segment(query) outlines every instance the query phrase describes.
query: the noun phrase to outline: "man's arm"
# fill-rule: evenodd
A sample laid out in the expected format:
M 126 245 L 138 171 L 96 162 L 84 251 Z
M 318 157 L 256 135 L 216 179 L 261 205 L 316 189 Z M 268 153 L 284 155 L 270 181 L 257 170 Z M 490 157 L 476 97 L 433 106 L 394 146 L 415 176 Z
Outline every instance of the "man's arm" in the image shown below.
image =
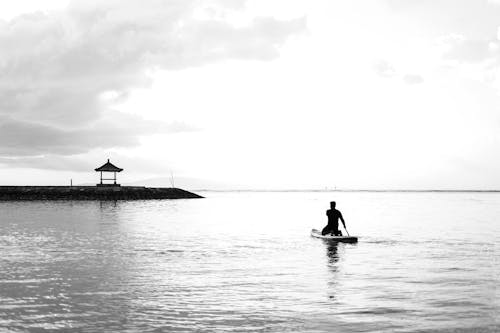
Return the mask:
M 343 217 L 341 212 L 339 210 L 339 217 L 342 222 L 342 223 L 344 227 L 345 228 L 346 228 L 345 221 Z

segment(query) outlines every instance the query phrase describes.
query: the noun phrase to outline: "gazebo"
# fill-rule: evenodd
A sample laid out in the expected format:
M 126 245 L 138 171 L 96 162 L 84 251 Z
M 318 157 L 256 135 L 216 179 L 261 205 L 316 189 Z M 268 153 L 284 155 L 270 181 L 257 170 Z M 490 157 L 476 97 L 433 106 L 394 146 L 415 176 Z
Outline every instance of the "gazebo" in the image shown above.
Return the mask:
M 119 186 L 121 185 L 116 183 L 116 173 L 119 172 L 123 171 L 123 169 L 117 167 L 111 163 L 110 162 L 108 158 L 107 163 L 106 163 L 100 167 L 95 169 L 96 172 L 100 172 L 100 184 L 97 184 L 97 186 Z M 111 172 L 115 175 L 114 176 L 113 178 L 103 178 L 103 172 Z M 105 180 L 113 180 L 113 184 L 106 184 L 102 182 Z

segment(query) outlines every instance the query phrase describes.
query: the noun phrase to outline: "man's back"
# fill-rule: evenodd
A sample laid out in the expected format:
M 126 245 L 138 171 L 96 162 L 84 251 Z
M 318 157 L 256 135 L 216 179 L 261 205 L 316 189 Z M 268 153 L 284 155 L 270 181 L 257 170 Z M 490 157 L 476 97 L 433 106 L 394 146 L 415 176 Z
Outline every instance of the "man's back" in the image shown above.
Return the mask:
M 337 225 L 338 227 L 338 221 L 340 217 L 341 219 L 342 214 L 336 209 L 328 209 L 326 213 L 328 217 L 328 224 L 331 225 Z

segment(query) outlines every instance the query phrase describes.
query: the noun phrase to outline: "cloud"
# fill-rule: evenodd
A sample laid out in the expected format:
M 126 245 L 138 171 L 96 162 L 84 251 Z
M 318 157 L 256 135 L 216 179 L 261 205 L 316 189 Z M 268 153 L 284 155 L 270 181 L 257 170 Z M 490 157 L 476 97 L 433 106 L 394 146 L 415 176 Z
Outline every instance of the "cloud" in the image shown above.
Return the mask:
M 424 80 L 422 76 L 413 74 L 407 74 L 403 76 L 403 78 L 404 82 L 411 85 L 415 84 L 419 84 L 423 82 Z
M 457 34 L 453 34 L 439 38 L 438 43 L 442 50 L 442 58 L 444 61 L 444 68 L 453 69 L 459 75 L 465 78 L 480 82 L 492 87 L 497 90 L 500 88 L 500 42 L 498 36 L 489 38 L 473 39 Z M 498 35 L 498 27 L 491 30 L 489 36 Z
M 388 78 L 393 77 L 396 73 L 396 72 L 393 66 L 388 62 L 384 60 L 378 60 L 373 66 L 374 71 L 380 76 L 383 77 Z
M 9 118 L 0 119 L 0 155 L 9 156 L 33 156 L 47 154 L 71 155 L 85 153 L 97 148 L 130 147 L 140 145 L 139 136 L 160 133 L 172 133 L 192 131 L 196 129 L 180 122 L 167 123 L 145 120 L 136 116 L 116 113 L 116 117 L 103 118 L 87 127 L 66 130 L 52 125 L 47 125 L 25 121 L 21 121 Z
M 384 78 L 389 78 L 394 79 L 396 78 L 401 79 L 407 84 L 413 85 L 414 84 L 419 84 L 424 81 L 422 76 L 415 74 L 407 74 L 403 75 L 399 74 L 392 64 L 385 60 L 379 60 L 372 66 L 376 74 Z
M 455 60 L 466 63 L 478 63 L 495 57 L 499 55 L 496 45 L 495 40 L 475 40 L 467 39 L 462 36 L 452 36 L 444 40 L 448 49 L 444 54 L 444 59 Z
M 16 158 L 8 157 L 0 157 L 0 165 L 7 167 L 31 169 L 39 169 L 63 171 L 84 172 L 90 172 L 98 166 L 93 165 L 86 161 L 73 157 L 70 158 L 56 155 L 51 155 L 49 156 L 44 156 L 14 157 Z
M 172 166 L 160 161 L 144 157 L 131 157 L 113 153 L 111 156 L 100 151 L 96 151 L 95 153 L 91 153 L 91 159 L 87 154 L 81 155 L 64 156 L 51 154 L 39 156 L 3 157 L 0 156 L 0 166 L 11 168 L 36 169 L 64 171 L 79 172 L 90 174 L 94 173 L 94 169 L 107 162 L 105 158 L 110 158 L 113 163 L 122 168 L 128 173 L 135 170 L 148 170 L 148 173 L 156 173 L 162 175 L 172 169 Z
M 252 17 L 242 24 L 233 25 L 230 17 L 244 10 L 245 1 L 152 0 L 148 1 L 126 0 L 92 1 L 77 0 L 71 2 L 66 10 L 59 12 L 26 14 L 0 25 L 0 139 L 0 154 L 7 156 L 36 155 L 45 153 L 64 154 L 79 154 L 95 147 L 106 148 L 138 145 L 140 136 L 158 132 L 167 133 L 192 130 L 189 126 L 177 123 L 157 124 L 138 117 L 119 116 L 111 109 L 126 98 L 133 89 L 149 86 L 153 81 L 148 73 L 157 70 L 177 70 L 232 59 L 246 59 L 269 60 L 279 56 L 279 48 L 290 36 L 305 30 L 305 19 L 279 20 L 268 17 Z

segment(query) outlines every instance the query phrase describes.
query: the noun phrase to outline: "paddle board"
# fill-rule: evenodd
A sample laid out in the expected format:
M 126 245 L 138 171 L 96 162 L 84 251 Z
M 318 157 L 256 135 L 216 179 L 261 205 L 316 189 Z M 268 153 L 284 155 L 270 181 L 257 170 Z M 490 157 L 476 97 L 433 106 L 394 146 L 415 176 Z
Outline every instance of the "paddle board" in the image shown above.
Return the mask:
M 311 236 L 317 238 L 340 242 L 348 242 L 353 243 L 358 241 L 358 238 L 355 236 L 334 236 L 330 234 L 324 235 L 322 235 L 320 231 L 316 229 L 312 229 L 311 232 Z

